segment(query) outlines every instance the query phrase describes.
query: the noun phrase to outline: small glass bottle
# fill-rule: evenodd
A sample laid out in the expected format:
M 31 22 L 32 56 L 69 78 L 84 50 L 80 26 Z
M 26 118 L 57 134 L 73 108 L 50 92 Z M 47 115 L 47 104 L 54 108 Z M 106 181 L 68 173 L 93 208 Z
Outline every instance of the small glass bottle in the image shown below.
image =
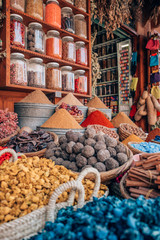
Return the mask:
M 43 63 L 43 60 L 40 58 L 32 58 L 29 60 L 28 69 L 28 86 L 44 88 L 46 87 L 45 72 L 45 67 Z
M 36 22 L 33 22 L 28 25 L 27 38 L 27 49 L 32 51 L 40 53 L 44 53 L 45 52 L 44 48 L 45 44 L 45 34 L 42 29 L 42 25 L 41 24 Z
M 76 7 L 85 12 L 86 12 L 87 9 L 86 0 L 75 0 L 75 7 Z
M 64 7 L 61 9 L 61 13 L 62 19 L 61 17 L 62 29 L 63 29 L 69 32 L 74 33 L 75 33 L 74 26 L 74 16 L 71 8 L 69 7 Z
M 26 13 L 32 16 L 41 20 L 43 20 L 43 0 L 26 0 Z
M 86 49 L 85 44 L 83 41 L 79 41 L 77 42 L 76 43 L 76 63 L 79 64 L 87 66 L 88 65 L 87 56 L 87 47 Z
M 67 36 L 66 36 L 62 38 L 62 56 L 63 60 L 69 61 L 71 62 L 75 62 L 76 60 L 76 49 L 73 37 Z
M 59 5 L 59 2 L 56 0 L 47 0 L 45 10 L 45 22 L 51 24 L 56 27 L 61 28 L 61 9 Z
M 63 66 L 62 68 L 61 66 L 62 80 L 62 89 L 63 91 L 67 91 L 74 92 L 75 88 L 74 79 L 74 73 L 72 71 L 72 67 L 70 66 Z
M 85 16 L 81 14 L 77 14 L 76 16 L 75 14 L 75 34 L 80 37 L 87 39 L 87 26 L 85 18 Z
M 48 89 L 59 90 L 59 91 L 62 90 L 62 86 L 61 71 L 59 68 L 59 64 L 55 62 L 51 62 L 46 65 L 46 86 Z
M 23 19 L 20 15 L 16 14 L 11 14 L 10 17 L 11 18 L 10 25 L 10 41 L 11 45 L 18 47 L 25 48 L 25 27 L 23 23 L 22 24 L 23 20 Z
M 11 53 L 10 60 L 10 83 L 13 84 L 18 85 L 27 86 L 27 65 L 25 57 L 24 59 L 24 54 L 18 53 Z
M 78 93 L 87 94 L 87 77 L 85 75 L 85 71 L 83 70 L 76 70 L 74 74 L 75 74 L 75 92 Z
M 51 30 L 47 32 L 46 47 L 46 54 L 52 57 L 58 58 L 61 59 L 62 57 L 62 40 L 60 36 L 60 33 L 58 31 L 54 30 Z
M 12 0 L 10 1 L 11 7 L 12 7 L 23 12 L 24 12 L 25 6 L 25 0 Z M 1 0 L 0 1 L 1 3 Z

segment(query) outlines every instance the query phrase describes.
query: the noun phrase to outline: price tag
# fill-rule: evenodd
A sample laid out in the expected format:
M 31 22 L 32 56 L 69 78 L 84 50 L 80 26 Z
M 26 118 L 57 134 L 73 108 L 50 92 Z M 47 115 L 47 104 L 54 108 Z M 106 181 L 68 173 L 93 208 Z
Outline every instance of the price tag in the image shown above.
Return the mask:
M 59 98 L 63 97 L 62 96 L 61 92 L 55 92 L 55 97 Z

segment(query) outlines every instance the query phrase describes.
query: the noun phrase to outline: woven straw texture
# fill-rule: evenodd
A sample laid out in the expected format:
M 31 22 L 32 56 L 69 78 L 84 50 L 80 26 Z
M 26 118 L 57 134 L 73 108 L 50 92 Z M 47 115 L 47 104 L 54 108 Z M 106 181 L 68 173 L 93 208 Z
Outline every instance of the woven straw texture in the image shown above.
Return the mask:
M 5 138 L 1 139 L 0 140 L 0 146 L 4 146 L 7 142 L 9 142 L 10 139 L 16 135 L 17 135 L 20 130 L 19 126 L 16 131 L 11 135 Z
M 144 140 L 144 142 L 147 137 L 146 133 L 144 131 L 137 127 L 135 127 L 129 124 L 125 123 L 121 123 L 119 129 L 119 134 L 121 141 L 122 141 L 128 137 L 132 134 L 134 134 L 139 137 L 143 140 Z
M 93 192 L 90 200 L 94 199 L 92 198 L 98 196 L 98 192 L 100 187 L 100 177 L 99 173 L 96 169 L 92 168 L 88 168 L 83 171 L 80 174 L 77 180 L 75 180 L 65 183 L 61 185 L 55 190 L 50 199 L 48 205 L 40 209 L 38 209 L 24 216 L 12 221 L 0 225 L 0 240 L 19 240 L 21 239 L 30 237 L 34 235 L 39 231 L 42 230 L 45 224 L 45 221 L 54 221 L 56 217 L 56 215 L 59 209 L 69 206 L 73 205 L 75 193 L 78 189 L 78 204 L 73 208 L 76 209 L 84 206 L 85 203 L 84 200 L 85 195 L 84 188 L 81 181 L 88 173 L 92 173 L 92 174 L 96 175 L 95 182 L 94 190 Z M 58 200 L 59 195 L 66 191 L 66 190 L 71 189 L 71 193 L 70 194 L 67 202 L 56 204 L 57 198 Z M 109 193 L 108 189 L 105 194 L 106 197 Z
M 122 178 L 120 182 L 120 190 L 123 197 L 127 199 L 132 198 L 129 194 L 125 186 L 126 179 L 128 175 L 128 173 L 126 173 Z

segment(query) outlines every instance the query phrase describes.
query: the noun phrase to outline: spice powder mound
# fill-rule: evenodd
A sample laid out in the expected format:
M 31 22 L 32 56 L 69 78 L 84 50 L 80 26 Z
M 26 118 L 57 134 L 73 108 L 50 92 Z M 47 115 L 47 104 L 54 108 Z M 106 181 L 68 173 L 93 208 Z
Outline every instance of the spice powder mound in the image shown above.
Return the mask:
M 88 102 L 87 106 L 90 107 L 99 108 L 103 108 L 107 109 L 107 106 L 96 96 Z
M 63 109 L 59 109 L 56 113 L 51 116 L 41 127 L 51 128 L 55 128 L 72 129 L 82 129 L 82 128 L 78 123 L 67 111 L 68 110 Z
M 72 106 L 72 105 L 81 106 L 85 106 L 71 93 L 68 94 L 57 103 L 57 105 L 61 105 L 63 102 Z
M 48 104 L 52 105 L 52 104 L 46 96 L 41 90 L 36 90 L 34 91 L 20 101 L 20 102 L 29 103 L 33 103 L 44 104 Z
M 115 116 L 112 120 L 112 124 L 113 124 L 115 128 L 119 128 L 120 124 L 122 123 L 126 123 L 130 124 L 135 127 L 137 127 L 135 123 L 134 125 L 134 121 L 133 123 L 128 116 L 123 112 L 121 112 L 117 114 L 116 117 Z
M 134 134 L 132 134 L 124 140 L 121 142 L 126 145 L 130 142 L 144 142 L 142 139 Z

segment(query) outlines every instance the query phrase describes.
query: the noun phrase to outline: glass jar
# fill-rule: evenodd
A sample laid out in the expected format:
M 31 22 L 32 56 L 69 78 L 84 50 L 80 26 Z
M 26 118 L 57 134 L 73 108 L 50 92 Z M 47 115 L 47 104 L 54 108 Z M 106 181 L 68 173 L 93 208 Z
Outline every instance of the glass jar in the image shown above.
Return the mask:
M 10 25 L 10 44 L 17 47 L 25 48 L 25 27 L 23 23 L 21 22 L 23 22 L 23 18 L 19 15 L 15 14 L 11 14 L 10 17 L 11 18 Z
M 60 33 L 59 32 L 54 30 L 51 30 L 47 32 L 46 47 L 46 54 L 52 57 L 53 57 L 61 59 L 62 57 L 62 40 L 60 36 Z
M 63 7 L 61 10 L 61 19 L 62 29 L 63 29 L 69 32 L 74 33 L 75 33 L 74 26 L 74 16 L 71 8 L 69 7 Z
M 64 0 L 67 2 L 73 5 L 74 4 L 74 0 Z
M 43 20 L 43 0 L 26 0 L 26 13 L 30 15 L 35 17 L 36 18 Z
M 75 6 L 81 10 L 85 12 L 86 12 L 87 9 L 86 0 L 75 0 Z
M 28 69 L 28 86 L 39 87 L 44 88 L 46 87 L 45 74 L 45 67 L 43 63 L 43 60 L 40 58 L 32 58 L 29 60 Z
M 74 79 L 74 73 L 72 71 L 72 67 L 70 66 L 63 66 L 62 68 L 61 66 L 62 80 L 62 89 L 63 91 L 67 91 L 74 92 L 75 88 Z
M 78 93 L 87 94 L 87 77 L 85 75 L 85 71 L 83 70 L 76 70 L 75 73 L 75 92 Z
M 46 2 L 45 13 L 45 19 L 46 23 L 52 24 L 52 25 L 56 27 L 61 28 L 61 9 L 59 5 L 59 2 L 56 0 L 49 0 Z
M 66 36 L 62 38 L 62 56 L 63 60 L 69 61 L 71 62 L 75 62 L 76 60 L 76 50 L 74 40 L 73 38 L 69 36 Z
M 10 60 L 10 83 L 13 84 L 18 85 L 27 86 L 27 65 L 26 61 L 24 57 L 24 54 L 18 53 L 11 53 Z
M 51 62 L 46 65 L 46 87 L 49 89 L 58 90 L 62 90 L 62 86 L 61 71 L 59 68 L 59 64 L 55 62 Z
M 78 36 L 86 39 L 87 37 L 87 26 L 85 18 L 85 16 L 81 14 L 77 14 L 76 16 L 75 14 L 75 34 Z
M 25 0 L 12 0 L 10 1 L 11 7 L 12 7 L 23 12 L 24 12 L 25 4 Z
M 83 41 L 79 41 L 77 42 L 76 43 L 76 63 L 79 64 L 87 66 L 88 65 L 87 56 L 87 47 L 86 49 L 85 44 Z
M 45 35 L 42 29 L 42 25 L 40 23 L 32 22 L 34 23 L 30 23 L 28 27 L 27 36 L 27 49 L 32 51 L 40 53 L 44 53 L 45 52 L 44 48 Z

